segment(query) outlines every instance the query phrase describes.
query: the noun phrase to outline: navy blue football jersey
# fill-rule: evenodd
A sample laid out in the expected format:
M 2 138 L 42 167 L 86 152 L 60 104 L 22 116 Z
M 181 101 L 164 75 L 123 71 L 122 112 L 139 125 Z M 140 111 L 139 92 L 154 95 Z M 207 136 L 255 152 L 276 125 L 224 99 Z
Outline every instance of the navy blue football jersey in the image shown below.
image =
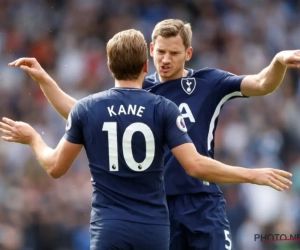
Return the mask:
M 213 158 L 214 154 L 214 136 L 220 111 L 224 103 L 230 99 L 243 96 L 240 90 L 240 85 L 244 76 L 237 76 L 221 70 L 210 68 L 205 68 L 197 71 L 190 69 L 187 76 L 178 79 L 160 83 L 157 72 L 150 76 L 146 77 L 143 87 L 152 93 L 163 96 L 177 104 L 185 120 L 189 135 L 200 154 Z M 219 186 L 214 183 L 209 183 L 192 177 L 186 174 L 177 160 L 168 149 L 166 149 L 165 160 L 165 182 L 167 195 L 175 195 L 197 193 L 205 192 L 208 193 L 221 193 Z
M 165 144 L 172 148 L 191 141 L 186 132 L 187 130 L 183 119 L 177 106 L 172 102 L 163 97 L 158 96 L 141 89 L 121 88 L 112 88 L 112 89 L 89 96 L 77 102 L 70 113 L 66 128 L 65 139 L 72 143 L 83 144 L 88 158 L 92 179 L 93 191 L 92 202 L 91 222 L 107 219 L 118 219 L 143 223 L 169 225 L 163 175 L 164 159 L 164 148 Z

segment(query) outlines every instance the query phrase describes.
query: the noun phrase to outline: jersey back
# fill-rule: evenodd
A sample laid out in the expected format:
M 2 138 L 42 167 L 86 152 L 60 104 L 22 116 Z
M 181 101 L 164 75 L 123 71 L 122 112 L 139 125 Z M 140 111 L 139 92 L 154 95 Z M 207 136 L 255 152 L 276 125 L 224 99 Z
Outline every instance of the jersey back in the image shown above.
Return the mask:
M 230 73 L 221 70 L 209 68 L 205 68 L 197 71 L 188 68 L 189 73 L 186 77 L 162 83 L 160 83 L 157 72 L 150 76 L 146 77 L 143 88 L 155 94 L 163 96 L 177 104 L 185 121 L 189 135 L 196 147 L 198 152 L 203 155 L 213 158 L 214 154 L 214 136 L 219 114 L 222 107 L 225 102 L 233 98 L 242 97 L 240 90 L 240 86 L 243 76 L 236 76 Z M 184 171 L 175 157 L 171 153 L 169 149 L 166 149 L 165 160 L 165 182 L 167 195 L 175 195 L 197 193 L 205 192 L 206 193 L 221 193 L 219 186 L 214 183 L 209 183 L 189 176 Z
M 114 88 L 109 90 L 92 95 L 81 100 L 73 107 L 69 117 L 65 137 L 69 142 L 83 144 L 89 161 L 93 188 L 91 222 L 106 219 L 118 219 L 144 223 L 169 225 L 163 174 L 164 144 L 171 148 L 190 141 L 179 110 L 175 104 L 164 98 L 139 89 L 121 88 Z

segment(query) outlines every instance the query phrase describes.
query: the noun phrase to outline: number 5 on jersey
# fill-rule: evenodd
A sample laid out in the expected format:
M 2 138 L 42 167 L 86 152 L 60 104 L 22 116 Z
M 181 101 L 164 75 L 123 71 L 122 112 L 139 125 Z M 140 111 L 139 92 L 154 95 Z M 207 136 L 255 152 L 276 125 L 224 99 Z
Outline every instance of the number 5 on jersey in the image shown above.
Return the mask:
M 224 230 L 225 237 L 225 241 L 229 242 L 228 243 L 228 245 L 225 244 L 225 248 L 228 250 L 231 250 L 231 243 L 230 236 L 229 238 L 230 232 L 228 230 Z
M 155 143 L 154 136 L 152 131 L 146 124 L 137 122 L 130 125 L 125 129 L 123 136 L 122 143 L 122 147 L 125 161 L 128 167 L 134 171 L 138 171 L 139 172 L 144 171 L 149 168 L 152 163 L 154 158 L 155 148 Z M 110 171 L 119 171 L 118 145 L 117 122 L 104 122 L 103 126 L 102 131 L 108 131 L 108 138 L 109 160 L 109 167 Z M 141 132 L 145 138 L 146 146 L 146 155 L 144 160 L 140 163 L 136 162 L 133 156 L 132 147 L 132 137 L 135 132 Z

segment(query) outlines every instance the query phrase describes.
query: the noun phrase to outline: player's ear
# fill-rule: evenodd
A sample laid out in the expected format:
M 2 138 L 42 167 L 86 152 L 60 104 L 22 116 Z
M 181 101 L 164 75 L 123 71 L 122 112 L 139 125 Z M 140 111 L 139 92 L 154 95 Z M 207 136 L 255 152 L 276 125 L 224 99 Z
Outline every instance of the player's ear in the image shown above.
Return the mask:
M 143 68 L 142 72 L 143 70 L 143 73 L 148 73 L 148 66 L 149 60 L 147 60 L 144 65 Z
M 109 64 L 107 64 L 110 74 L 113 75 L 113 74 L 109 66 Z
M 193 48 L 191 47 L 187 49 L 186 52 L 186 59 L 184 60 L 189 61 L 191 59 L 193 51 Z
M 111 75 L 112 73 L 109 62 L 109 58 L 107 56 L 107 66 L 110 73 Z
M 150 56 L 153 57 L 154 45 L 153 41 L 152 43 L 151 41 L 149 49 L 150 51 Z

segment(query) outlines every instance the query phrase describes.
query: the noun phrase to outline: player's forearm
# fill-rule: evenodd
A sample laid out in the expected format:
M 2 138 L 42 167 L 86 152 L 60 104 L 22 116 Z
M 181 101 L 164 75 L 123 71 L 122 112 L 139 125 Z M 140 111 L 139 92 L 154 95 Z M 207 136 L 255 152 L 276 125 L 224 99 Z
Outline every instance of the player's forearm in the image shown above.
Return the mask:
M 251 170 L 249 169 L 239 167 L 235 167 L 227 165 L 215 160 L 208 157 L 201 156 L 195 161 L 193 171 L 189 173 L 193 177 L 201 179 L 205 181 L 217 183 L 247 183 L 252 182 Z
M 55 174 L 53 170 L 55 169 L 55 164 L 56 160 L 55 159 L 54 150 L 46 145 L 46 144 L 38 133 L 36 133 L 31 141 L 29 145 L 32 149 L 35 154 L 37 159 L 40 164 L 49 175 L 54 178 L 56 178 L 59 176 L 55 176 Z
M 262 89 L 261 93 L 265 95 L 269 94 L 276 90 L 283 80 L 286 70 L 286 66 L 281 63 L 279 59 L 281 55 L 279 52 L 273 59 L 269 66 L 264 69 L 258 74 L 257 75 L 258 80 L 260 84 L 261 89 Z
M 44 94 L 53 107 L 55 108 L 60 115 L 66 119 L 67 119 L 70 112 L 72 108 L 77 101 L 77 100 L 66 94 L 48 74 L 43 80 L 39 82 L 41 88 Z

